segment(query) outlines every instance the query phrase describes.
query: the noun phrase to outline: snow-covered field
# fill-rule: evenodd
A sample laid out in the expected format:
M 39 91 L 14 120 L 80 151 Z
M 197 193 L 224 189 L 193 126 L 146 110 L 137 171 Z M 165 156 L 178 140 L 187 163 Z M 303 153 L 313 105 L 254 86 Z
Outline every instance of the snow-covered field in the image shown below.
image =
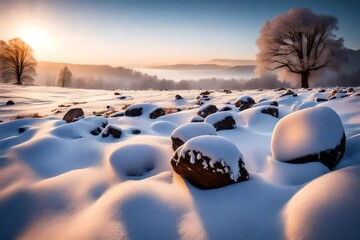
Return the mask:
M 300 89 L 294 90 L 298 96 L 289 95 L 279 98 L 286 90 L 214 92 L 203 98 L 204 105 L 198 106 L 200 90 L 182 91 L 150 91 L 88 90 L 30 86 L 4 85 L 0 86 L 0 140 L 0 239 L 235 239 L 360 239 L 360 94 L 360 87 L 349 93 L 339 93 L 334 100 L 315 102 L 315 98 L 327 99 L 335 88 L 320 92 L 316 89 Z M 212 158 L 229 164 L 233 180 L 237 178 L 238 166 L 233 166 L 237 158 L 241 157 L 249 174 L 249 180 L 214 189 L 204 190 L 198 188 L 174 172 L 171 164 L 174 154 L 171 137 L 173 133 L 185 138 L 206 134 L 200 131 L 208 131 L 212 136 L 189 140 L 179 149 L 180 155 L 194 148 Z M 208 125 L 229 116 L 235 120 L 234 128 L 216 131 L 201 127 L 182 132 L 175 128 L 202 118 L 195 115 L 209 103 L 220 109 L 227 106 L 229 111 L 204 118 Z M 343 135 L 343 128 L 346 136 L 345 154 L 332 170 L 320 162 L 292 164 L 286 160 L 334 148 Z M 121 116 L 123 106 L 147 102 L 174 112 L 151 120 L 149 113 L 155 105 L 144 104 L 142 115 L 137 117 Z M 75 122 L 67 123 L 61 119 L 70 108 L 83 108 L 86 117 Z M 257 104 L 240 112 L 234 105 L 237 99 L 246 96 L 252 97 Z M 106 136 L 109 126 L 122 132 L 120 137 Z M 262 113 L 270 106 L 278 110 L 279 116 Z M 17 116 L 22 117 L 36 114 L 44 118 L 25 118 L 14 120 Z M 94 116 L 94 112 L 118 116 L 106 118 L 101 116 Z M 15 105 L 4 105 L 9 100 L 13 100 Z M 195 156 L 189 160 L 193 163 L 200 159 Z M 278 103 L 278 107 L 269 105 L 273 100 Z M 177 94 L 184 99 L 174 99 Z

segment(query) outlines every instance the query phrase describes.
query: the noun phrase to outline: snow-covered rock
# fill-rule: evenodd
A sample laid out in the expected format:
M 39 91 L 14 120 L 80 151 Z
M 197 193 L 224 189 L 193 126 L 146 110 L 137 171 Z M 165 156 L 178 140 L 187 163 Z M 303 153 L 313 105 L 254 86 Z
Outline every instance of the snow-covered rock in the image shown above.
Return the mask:
M 122 134 L 123 130 L 120 128 L 113 125 L 107 125 L 104 130 L 103 130 L 101 134 L 103 138 L 108 137 L 111 135 L 114 138 L 120 138 Z
M 206 105 L 200 108 L 198 112 L 197 111 L 197 115 L 201 116 L 201 117 L 205 118 L 209 115 L 218 111 L 218 109 L 215 105 L 209 104 L 207 105 Z
M 214 126 L 216 130 L 217 131 L 236 128 L 236 121 L 234 120 L 233 113 L 229 112 L 218 112 L 213 114 L 212 114 L 205 118 L 205 122 L 210 124 Z
M 182 125 L 178 127 L 173 131 L 171 135 L 172 145 L 173 150 L 175 150 L 180 146 L 182 145 L 191 138 L 203 135 L 216 135 L 216 130 L 211 124 L 199 122 L 195 122 L 197 123 L 187 123 Z
M 134 104 L 126 108 L 125 113 L 125 115 L 131 117 L 135 117 L 140 116 L 144 114 L 148 116 L 151 119 L 155 119 L 161 116 L 165 115 L 165 109 L 158 106 L 154 104 L 146 103 L 142 104 Z
M 340 118 L 335 111 L 327 107 L 315 107 L 297 111 L 281 119 L 276 125 L 273 133 L 271 146 L 272 150 L 273 158 L 283 162 L 296 163 L 302 163 L 314 161 L 318 161 L 323 163 L 330 169 L 334 168 L 343 156 L 345 149 L 345 139 L 346 139 L 343 126 Z
M 235 103 L 235 107 L 239 108 L 241 111 L 249 108 L 253 105 L 255 104 L 255 100 L 250 96 L 243 96 L 239 98 L 238 98 Z
M 204 118 L 200 116 L 196 115 L 196 116 L 191 117 L 189 121 L 192 122 L 204 122 Z
M 236 146 L 232 142 L 225 138 L 220 136 L 200 136 L 191 139 L 185 143 L 182 147 L 179 147 L 172 157 L 171 161 L 174 171 L 188 180 L 194 185 L 202 189 L 209 189 L 222 187 L 231 184 L 248 180 L 249 176 L 243 161 L 243 156 Z

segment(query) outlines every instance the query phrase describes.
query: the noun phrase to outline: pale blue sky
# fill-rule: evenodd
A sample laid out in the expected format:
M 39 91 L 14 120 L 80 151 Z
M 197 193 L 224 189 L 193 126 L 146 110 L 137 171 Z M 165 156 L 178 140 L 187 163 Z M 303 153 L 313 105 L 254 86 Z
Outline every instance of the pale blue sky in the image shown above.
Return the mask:
M 255 43 L 264 22 L 286 11 L 292 7 L 308 7 L 317 13 L 333 15 L 338 18 L 340 31 L 336 34 L 345 39 L 345 46 L 354 49 L 360 49 L 360 1 L 314 1 L 291 1 L 279 0 L 269 1 L 261 0 L 243 1 L 181 0 L 173 1 L 158 0 L 154 1 L 148 0 L 91 1 L 69 0 L 58 1 L 50 0 L 27 1 L 13 0 L 0 0 L 0 39 L 7 40 L 14 37 L 21 37 L 32 45 L 37 59 L 63 62 L 119 65 L 130 66 L 146 64 L 172 63 L 186 61 L 200 61 L 216 58 L 243 59 L 254 59 L 257 51 Z

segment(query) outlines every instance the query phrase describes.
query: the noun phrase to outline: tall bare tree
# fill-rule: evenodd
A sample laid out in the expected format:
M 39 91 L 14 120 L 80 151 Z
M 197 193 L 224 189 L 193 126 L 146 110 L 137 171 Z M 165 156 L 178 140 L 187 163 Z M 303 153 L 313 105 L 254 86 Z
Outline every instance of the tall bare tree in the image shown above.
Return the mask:
M 337 20 L 334 16 L 318 15 L 314 14 L 309 8 L 301 8 L 299 9 L 291 9 L 287 12 L 265 23 L 261 31 L 257 44 L 259 51 L 257 56 L 258 66 L 257 71 L 261 73 L 269 70 L 274 71 L 274 70 L 290 72 L 301 76 L 301 87 L 305 88 L 309 88 L 309 77 L 311 72 L 320 70 L 329 67 L 334 67 L 336 64 L 336 57 L 343 48 L 343 39 L 335 36 L 334 31 L 338 29 L 337 24 Z
M 0 40 L 0 65 L 1 81 L 6 82 L 14 82 L 20 85 L 25 82 L 32 83 L 36 74 L 36 70 L 37 62 L 33 55 L 33 51 L 31 47 L 19 38 L 14 38 L 7 42 Z
M 59 70 L 59 72 L 55 81 L 55 86 L 62 87 L 69 87 L 71 84 L 72 76 L 73 76 L 71 71 L 70 70 L 66 65 Z

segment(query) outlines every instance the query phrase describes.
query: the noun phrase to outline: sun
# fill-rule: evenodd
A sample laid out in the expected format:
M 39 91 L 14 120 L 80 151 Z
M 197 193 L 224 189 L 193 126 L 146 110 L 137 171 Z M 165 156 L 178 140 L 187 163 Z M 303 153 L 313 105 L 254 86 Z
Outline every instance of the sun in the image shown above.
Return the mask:
M 39 28 L 28 26 L 29 27 L 24 27 L 21 32 L 20 37 L 23 40 L 33 48 L 40 48 L 46 44 L 46 37 L 43 31 Z

